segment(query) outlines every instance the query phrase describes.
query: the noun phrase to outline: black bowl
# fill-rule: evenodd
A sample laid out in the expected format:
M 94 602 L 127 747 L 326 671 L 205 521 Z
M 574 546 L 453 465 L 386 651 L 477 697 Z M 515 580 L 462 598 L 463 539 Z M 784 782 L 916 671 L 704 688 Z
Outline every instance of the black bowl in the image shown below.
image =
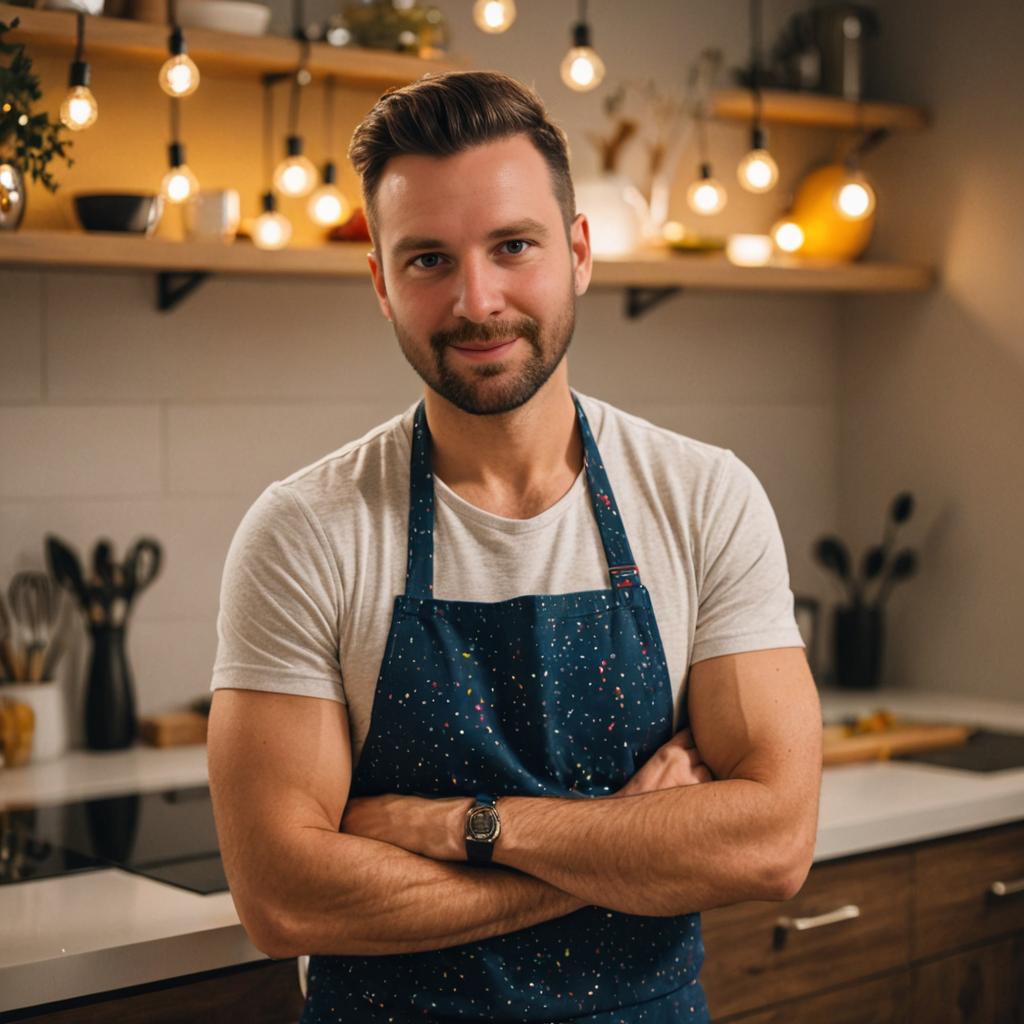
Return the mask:
M 162 212 L 163 204 L 160 195 L 147 194 L 81 193 L 74 196 L 74 205 L 79 222 L 86 231 L 128 232 L 147 235 L 156 227 Z

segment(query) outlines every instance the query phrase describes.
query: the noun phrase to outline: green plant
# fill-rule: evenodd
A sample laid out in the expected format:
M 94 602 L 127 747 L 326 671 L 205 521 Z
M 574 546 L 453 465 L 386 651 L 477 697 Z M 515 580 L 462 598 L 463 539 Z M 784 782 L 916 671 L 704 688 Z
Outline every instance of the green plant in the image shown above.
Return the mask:
M 0 20 L 0 54 L 11 58 L 0 65 L 0 153 L 9 150 L 13 137 L 14 161 L 22 172 L 28 174 L 51 192 L 55 192 L 59 186 L 46 168 L 56 156 L 62 157 L 70 168 L 74 162 L 64 151 L 74 144 L 60 135 L 67 129 L 61 122 L 50 122 L 47 112 L 32 114 L 31 105 L 42 97 L 38 76 L 32 71 L 32 60 L 24 54 L 24 45 L 5 42 L 4 35 L 18 25 L 20 20 L 16 16 L 9 25 Z

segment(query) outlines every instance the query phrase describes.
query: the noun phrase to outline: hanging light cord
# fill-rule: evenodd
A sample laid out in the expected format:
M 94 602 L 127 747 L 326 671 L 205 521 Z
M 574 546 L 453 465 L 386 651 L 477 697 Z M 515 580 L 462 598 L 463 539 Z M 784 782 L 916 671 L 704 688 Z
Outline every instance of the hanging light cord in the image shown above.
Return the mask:
M 85 12 L 77 11 L 77 39 L 74 60 L 77 63 L 82 62 L 84 49 L 85 21 Z
M 324 113 L 324 131 L 326 150 L 326 159 L 329 163 L 333 159 L 334 147 L 334 76 L 327 76 L 325 84 Z
M 268 188 L 272 178 L 271 160 L 273 132 L 273 103 L 272 88 L 273 80 L 268 76 L 263 79 L 264 92 L 263 113 L 263 151 L 264 181 L 268 183 Z
M 756 130 L 761 128 L 762 116 L 762 97 L 760 83 L 761 27 L 761 0 L 751 0 L 750 7 L 751 63 L 751 77 L 753 108 L 753 126 Z
M 178 27 L 177 14 L 177 0 L 167 0 L 168 24 L 173 27 Z
M 179 105 L 181 100 L 177 97 L 170 97 L 170 112 L 171 142 L 176 143 L 180 142 L 180 112 Z
M 309 80 L 309 73 L 306 66 L 309 60 L 310 46 L 309 41 L 303 40 L 301 46 L 299 66 L 292 78 L 292 87 L 290 100 L 288 130 L 289 136 L 294 136 L 298 134 L 298 125 L 300 106 L 301 89 Z

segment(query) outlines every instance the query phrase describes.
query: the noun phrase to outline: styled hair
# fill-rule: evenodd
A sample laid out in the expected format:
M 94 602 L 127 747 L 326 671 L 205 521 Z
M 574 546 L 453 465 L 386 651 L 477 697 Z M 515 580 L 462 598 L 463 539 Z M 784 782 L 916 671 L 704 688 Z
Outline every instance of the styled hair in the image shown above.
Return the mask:
M 375 246 L 377 242 L 376 195 L 386 164 L 393 157 L 412 154 L 442 157 L 458 154 L 473 147 L 520 134 L 526 135 L 548 164 L 554 194 L 561 210 L 567 238 L 575 215 L 575 199 L 569 166 L 568 144 L 564 131 L 548 119 L 543 103 L 533 90 L 501 72 L 468 71 L 426 75 L 412 84 L 385 92 L 354 131 L 347 155 L 360 176 L 367 219 Z

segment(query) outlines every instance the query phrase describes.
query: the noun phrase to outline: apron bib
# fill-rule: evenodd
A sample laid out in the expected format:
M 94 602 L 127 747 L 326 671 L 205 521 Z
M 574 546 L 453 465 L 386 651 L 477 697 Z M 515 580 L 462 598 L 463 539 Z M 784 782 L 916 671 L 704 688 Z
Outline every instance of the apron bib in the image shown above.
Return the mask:
M 617 792 L 672 734 L 673 706 L 670 678 L 648 590 L 643 587 L 597 446 L 578 398 L 572 394 L 584 445 L 587 482 L 609 569 L 610 589 L 563 594 L 525 596 L 494 603 L 435 600 L 432 595 L 434 502 L 430 436 L 422 401 L 415 412 L 411 461 L 406 594 L 396 597 L 368 734 L 350 789 L 353 797 L 392 793 L 444 797 L 478 794 L 592 798 Z M 703 958 L 699 912 L 671 917 L 639 916 L 591 907 L 503 936 L 429 952 L 383 956 L 311 955 L 302 1024 L 441 1022 L 586 1022 L 590 1024 L 662 1024 L 710 1020 L 698 974 Z

